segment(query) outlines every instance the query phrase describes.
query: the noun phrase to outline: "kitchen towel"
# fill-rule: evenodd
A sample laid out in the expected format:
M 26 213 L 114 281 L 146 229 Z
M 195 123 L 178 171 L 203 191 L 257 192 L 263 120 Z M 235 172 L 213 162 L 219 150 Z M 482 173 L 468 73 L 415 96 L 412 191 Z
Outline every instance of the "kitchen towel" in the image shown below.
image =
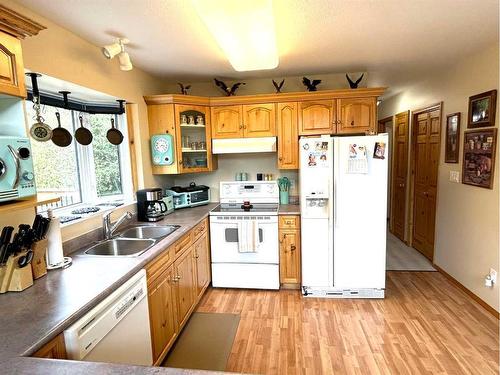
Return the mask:
M 238 222 L 238 251 L 241 253 L 256 253 L 258 250 L 259 242 L 259 238 L 258 223 L 254 220 L 242 220 Z

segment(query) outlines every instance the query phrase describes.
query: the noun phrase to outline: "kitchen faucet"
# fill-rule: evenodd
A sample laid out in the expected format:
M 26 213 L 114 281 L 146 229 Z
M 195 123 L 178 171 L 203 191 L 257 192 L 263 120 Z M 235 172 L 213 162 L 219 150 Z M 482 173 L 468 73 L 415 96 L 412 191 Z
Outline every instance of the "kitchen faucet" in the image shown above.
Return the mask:
M 110 239 L 115 231 L 125 220 L 129 220 L 133 216 L 131 212 L 128 211 L 122 215 L 112 226 L 111 221 L 111 214 L 112 212 L 107 213 L 103 215 L 103 231 L 104 239 Z

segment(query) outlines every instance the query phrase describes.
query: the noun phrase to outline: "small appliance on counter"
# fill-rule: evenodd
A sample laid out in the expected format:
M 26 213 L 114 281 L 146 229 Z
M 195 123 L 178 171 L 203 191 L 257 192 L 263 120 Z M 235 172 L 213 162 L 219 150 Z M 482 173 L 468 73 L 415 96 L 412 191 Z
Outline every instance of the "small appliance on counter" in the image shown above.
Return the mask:
M 33 164 L 29 139 L 25 137 L 11 136 L 0 136 L 0 202 L 2 202 L 32 196 L 36 194 Z
M 197 185 L 192 181 L 189 186 L 185 187 L 175 186 L 171 188 L 166 190 L 166 195 L 173 197 L 174 208 L 177 209 L 181 208 L 192 207 L 208 204 L 210 201 L 210 190 L 208 186 L 202 185 Z
M 164 204 L 165 202 L 166 208 L 167 210 L 165 214 L 167 215 L 171 214 L 174 210 L 173 196 L 164 196 L 163 199 Z
M 146 188 L 148 189 L 137 190 L 137 218 L 139 221 L 150 222 L 156 222 L 162 220 L 165 216 L 168 210 L 167 206 L 163 200 L 162 189 L 160 188 Z

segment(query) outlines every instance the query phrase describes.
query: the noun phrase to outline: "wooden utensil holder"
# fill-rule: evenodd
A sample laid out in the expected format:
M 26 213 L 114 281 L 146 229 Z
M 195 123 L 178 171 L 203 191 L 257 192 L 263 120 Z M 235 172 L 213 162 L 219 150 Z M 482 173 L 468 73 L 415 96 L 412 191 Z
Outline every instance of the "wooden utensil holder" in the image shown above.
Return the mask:
M 37 279 L 47 274 L 46 262 L 45 258 L 48 244 L 48 239 L 43 239 L 36 242 L 32 245 L 33 254 L 33 258 L 31 264 L 33 275 L 33 279 Z
M 1 280 L 0 293 L 4 293 L 8 291 L 22 291 L 33 285 L 33 277 L 32 270 L 30 266 L 19 268 L 18 261 L 22 256 L 26 255 L 26 251 L 25 251 L 15 256 L 10 256 L 5 266 L 0 267 L 0 278 Z

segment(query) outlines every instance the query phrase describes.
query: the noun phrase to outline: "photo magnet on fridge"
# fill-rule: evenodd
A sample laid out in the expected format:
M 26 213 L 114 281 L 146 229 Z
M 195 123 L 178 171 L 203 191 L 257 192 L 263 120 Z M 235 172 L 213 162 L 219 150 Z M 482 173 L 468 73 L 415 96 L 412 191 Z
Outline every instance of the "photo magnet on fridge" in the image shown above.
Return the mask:
M 373 158 L 376 159 L 385 159 L 385 155 L 386 145 L 384 142 L 376 142 L 375 144 Z

